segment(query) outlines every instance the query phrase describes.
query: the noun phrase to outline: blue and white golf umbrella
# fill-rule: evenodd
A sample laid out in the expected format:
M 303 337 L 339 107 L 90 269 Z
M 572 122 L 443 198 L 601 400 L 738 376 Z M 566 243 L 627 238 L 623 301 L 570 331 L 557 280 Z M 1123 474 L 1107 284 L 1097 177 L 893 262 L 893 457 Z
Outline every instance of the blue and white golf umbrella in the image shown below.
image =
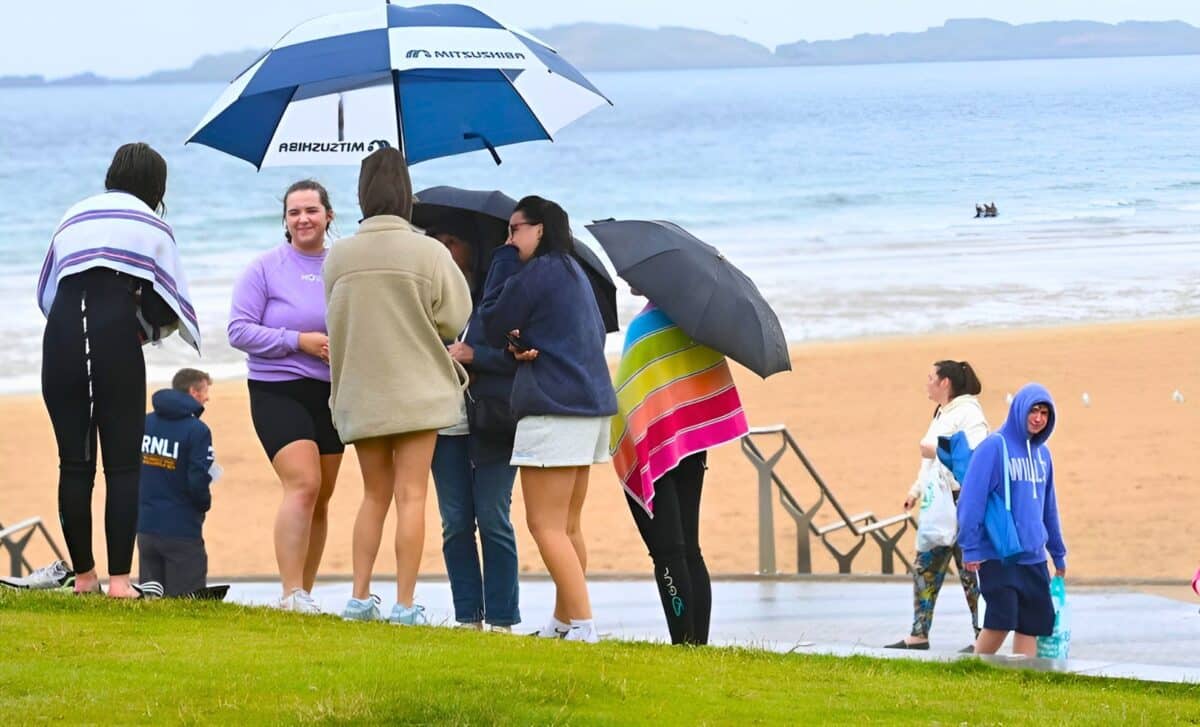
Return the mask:
M 597 107 L 611 102 L 553 49 L 523 31 L 508 28 L 473 7 L 452 4 L 403 7 L 388 4 L 370 10 L 325 16 L 298 25 L 231 83 L 188 139 L 250 162 L 256 166 L 355 164 L 380 146 L 400 147 L 410 163 L 488 148 L 499 164 L 496 146 L 550 138 L 563 127 Z

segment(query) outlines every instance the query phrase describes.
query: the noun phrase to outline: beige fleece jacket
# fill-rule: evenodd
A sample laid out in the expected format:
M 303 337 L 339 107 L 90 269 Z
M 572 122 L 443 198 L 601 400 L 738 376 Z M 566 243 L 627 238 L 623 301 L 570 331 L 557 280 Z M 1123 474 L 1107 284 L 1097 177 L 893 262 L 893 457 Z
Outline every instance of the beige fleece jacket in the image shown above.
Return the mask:
M 363 220 L 356 235 L 332 245 L 323 266 L 330 354 L 332 419 L 342 441 L 348 443 L 367 438 L 447 427 L 457 422 L 467 378 L 464 368 L 449 357 L 444 341 L 453 340 L 465 327 L 473 307 L 466 280 L 441 242 L 419 233 L 402 217 L 382 215 Z

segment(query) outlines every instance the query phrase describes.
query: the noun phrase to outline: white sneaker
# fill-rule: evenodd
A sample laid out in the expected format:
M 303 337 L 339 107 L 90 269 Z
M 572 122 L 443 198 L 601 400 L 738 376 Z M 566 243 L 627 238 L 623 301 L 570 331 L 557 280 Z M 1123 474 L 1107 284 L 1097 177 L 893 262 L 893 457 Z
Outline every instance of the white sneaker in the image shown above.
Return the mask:
M 512 634 L 513 632 L 512 626 L 508 625 L 499 625 L 491 624 L 488 628 L 489 632 L 497 633 Z
M 565 637 L 570 629 L 570 625 L 562 622 L 552 617 L 550 621 L 540 629 L 531 634 L 538 638 L 548 638 L 561 639 Z
M 366 599 L 350 598 L 342 614 L 342 619 L 348 621 L 362 621 L 366 622 L 383 620 L 378 607 L 382 600 L 376 595 L 370 593 Z
M 476 621 L 472 622 L 458 622 L 454 628 L 466 630 L 484 631 L 484 625 L 482 621 Z
M 592 644 L 600 642 L 599 634 L 595 627 L 594 622 L 589 620 L 584 622 L 573 623 L 570 629 L 563 638 L 566 641 L 572 641 Z
M 46 590 L 64 587 L 74 582 L 75 573 L 69 569 L 63 561 L 57 560 L 49 565 L 34 571 L 27 576 L 23 577 L 0 578 L 0 585 L 14 588 L 36 590 Z
M 322 613 L 320 608 L 309 592 L 299 588 L 295 588 L 288 596 L 282 597 L 279 601 L 279 607 L 281 610 L 307 614 L 318 614 Z

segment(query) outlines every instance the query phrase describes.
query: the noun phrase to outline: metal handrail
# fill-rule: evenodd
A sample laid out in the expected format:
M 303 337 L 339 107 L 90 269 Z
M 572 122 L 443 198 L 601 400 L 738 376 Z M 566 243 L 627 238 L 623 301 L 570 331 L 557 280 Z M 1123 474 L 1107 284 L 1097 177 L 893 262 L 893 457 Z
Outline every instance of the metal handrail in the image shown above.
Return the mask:
M 817 535 L 838 562 L 840 572 L 847 573 L 854 558 L 869 535 L 881 548 L 881 570 L 885 573 L 894 572 L 893 556 L 898 557 L 908 570 L 911 564 L 898 547 L 898 542 L 910 525 L 917 522 L 908 514 L 894 516 L 882 521 L 869 511 L 852 516 L 843 508 L 809 459 L 783 424 L 751 428 L 741 441 L 743 452 L 759 472 L 759 573 L 775 573 L 774 530 L 771 489 L 775 489 L 783 506 L 797 523 L 797 573 L 812 573 L 810 535 Z M 819 497 L 814 506 L 806 510 L 801 507 L 774 469 L 788 448 L 798 457 L 810 476 L 818 486 Z M 754 435 L 780 434 L 782 440 L 780 448 L 766 458 L 753 441 Z M 827 535 L 843 528 L 859 539 L 849 551 L 841 552 L 830 543 Z M 813 523 L 813 517 L 826 502 L 833 507 L 840 519 L 834 527 L 819 527 Z M 884 528 L 895 523 L 904 523 L 897 533 L 888 533 Z

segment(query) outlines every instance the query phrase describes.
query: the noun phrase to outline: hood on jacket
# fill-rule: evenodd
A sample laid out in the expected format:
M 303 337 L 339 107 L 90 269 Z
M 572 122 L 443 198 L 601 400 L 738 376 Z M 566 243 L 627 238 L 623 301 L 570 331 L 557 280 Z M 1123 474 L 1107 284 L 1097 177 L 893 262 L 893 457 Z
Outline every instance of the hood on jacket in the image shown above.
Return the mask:
M 1006 420 L 1001 430 L 1010 441 L 1022 441 L 1029 440 L 1032 446 L 1040 446 L 1049 439 L 1055 427 L 1056 419 L 1056 409 L 1049 391 L 1043 385 L 1031 383 L 1022 387 L 1013 398 Z M 1030 410 L 1035 404 L 1044 404 L 1050 408 L 1047 425 L 1040 433 L 1030 438 L 1028 432 L 1027 418 Z
M 938 414 L 944 414 L 952 410 L 960 408 L 973 408 L 977 410 L 983 415 L 983 409 L 976 395 L 962 394 L 950 400 L 945 406 L 939 407 Z
M 160 416 L 169 419 L 182 419 L 192 416 L 198 417 L 204 412 L 204 407 L 189 394 L 172 389 L 164 389 L 154 393 L 152 400 L 154 412 Z

